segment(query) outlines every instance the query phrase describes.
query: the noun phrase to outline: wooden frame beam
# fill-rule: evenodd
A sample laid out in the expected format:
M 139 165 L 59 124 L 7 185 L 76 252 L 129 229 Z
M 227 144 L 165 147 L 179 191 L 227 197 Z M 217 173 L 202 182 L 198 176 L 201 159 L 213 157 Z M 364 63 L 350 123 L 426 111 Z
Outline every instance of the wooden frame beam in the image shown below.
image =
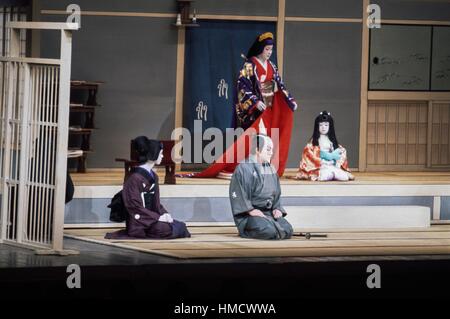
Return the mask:
M 281 77 L 282 75 L 283 77 L 284 57 L 284 43 L 285 21 L 285 16 L 286 0 L 278 0 L 278 7 L 277 30 L 277 34 L 276 39 L 277 47 L 276 45 L 277 53 L 277 59 L 278 69 Z
M 44 22 L 8 22 L 6 25 L 7 28 L 22 29 L 28 29 L 51 30 L 77 30 L 80 28 L 79 27 L 78 23 L 62 23 L 56 22 L 52 23 Z
M 265 16 L 231 15 L 207 14 L 197 14 L 197 19 L 222 20 L 262 21 L 272 21 L 276 22 L 280 20 L 280 13 L 284 12 L 284 22 L 320 22 L 355 23 L 362 23 L 365 19 L 355 18 L 337 18 L 311 17 L 289 16 L 285 16 L 285 4 L 285 0 L 279 0 L 278 4 L 279 4 L 278 16 Z M 89 16 L 103 16 L 126 17 L 164 18 L 176 18 L 176 13 L 139 12 L 101 11 L 82 11 L 80 15 Z M 380 23 L 389 24 L 430 25 L 450 25 L 450 21 L 436 20 L 406 20 L 382 19 Z M 40 10 L 40 14 L 53 15 L 67 15 L 68 13 L 63 10 Z M 281 6 L 283 6 L 284 10 L 280 10 Z
M 385 19 L 381 19 L 381 24 L 389 24 L 410 25 L 441 25 L 448 26 L 450 25 L 450 21 L 432 20 L 405 20 Z
M 19 57 L 0 57 L 0 61 L 5 62 L 18 62 L 23 63 L 38 64 L 55 65 L 59 65 L 61 64 L 61 60 L 57 59 L 35 58 Z
M 178 28 L 177 54 L 176 77 L 175 107 L 175 118 L 174 129 L 183 127 L 183 107 L 184 85 L 185 56 L 185 36 L 186 28 Z M 181 168 L 181 164 L 177 163 L 175 169 L 178 172 Z
M 287 17 L 286 16 L 285 21 L 290 22 L 317 22 L 334 23 L 332 22 L 339 23 L 362 23 L 363 20 L 358 18 L 325 18 L 305 17 Z
M 162 13 L 140 12 L 119 12 L 97 11 L 89 11 L 81 10 L 81 16 L 103 16 L 126 17 L 137 17 L 160 18 L 176 18 L 177 14 L 175 13 Z M 40 13 L 47 15 L 69 15 L 65 10 L 41 10 Z
M 421 100 L 426 101 L 430 100 L 439 101 L 450 101 L 450 92 L 436 92 L 426 91 L 422 92 L 416 91 L 368 91 L 368 100 Z
M 370 0 L 363 0 L 363 10 L 362 17 L 363 15 L 362 30 L 362 41 L 361 64 L 361 81 L 360 104 L 360 125 L 359 148 L 359 163 L 358 167 L 360 172 L 364 172 L 366 170 L 367 162 L 367 120 L 368 98 L 368 72 L 369 64 L 368 66 L 369 58 L 369 29 L 366 23 L 368 18 L 367 8 L 370 4 Z

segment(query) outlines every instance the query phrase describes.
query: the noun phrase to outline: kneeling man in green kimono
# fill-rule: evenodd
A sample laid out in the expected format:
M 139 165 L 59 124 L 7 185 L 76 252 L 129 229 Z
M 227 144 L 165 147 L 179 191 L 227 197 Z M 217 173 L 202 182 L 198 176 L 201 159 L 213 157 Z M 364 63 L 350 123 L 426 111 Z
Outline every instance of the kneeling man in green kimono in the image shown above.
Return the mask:
M 293 228 L 285 218 L 286 212 L 280 202 L 281 191 L 279 178 L 275 169 L 270 163 L 273 153 L 273 141 L 266 135 L 258 134 L 253 137 L 251 148 L 251 155 L 237 166 L 232 177 L 230 185 L 229 194 L 234 220 L 241 237 L 268 240 L 287 239 L 291 237 L 293 232 Z

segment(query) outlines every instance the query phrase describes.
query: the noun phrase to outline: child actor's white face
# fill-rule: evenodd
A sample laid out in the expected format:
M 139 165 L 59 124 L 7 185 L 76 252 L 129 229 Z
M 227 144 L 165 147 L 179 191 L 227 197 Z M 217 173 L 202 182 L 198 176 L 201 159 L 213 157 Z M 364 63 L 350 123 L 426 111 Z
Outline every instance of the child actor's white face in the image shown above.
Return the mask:
M 329 122 L 320 122 L 319 125 L 319 131 L 321 135 L 327 135 L 329 132 Z

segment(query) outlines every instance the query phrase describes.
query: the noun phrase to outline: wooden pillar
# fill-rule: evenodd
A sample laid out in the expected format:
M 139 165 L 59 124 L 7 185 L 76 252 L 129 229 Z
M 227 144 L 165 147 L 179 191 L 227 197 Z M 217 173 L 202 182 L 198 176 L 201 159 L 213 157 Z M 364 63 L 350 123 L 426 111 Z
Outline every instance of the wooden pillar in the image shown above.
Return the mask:
M 55 193 L 53 231 L 53 249 L 56 251 L 63 251 L 63 233 L 64 223 L 65 197 L 67 166 L 68 132 L 69 122 L 70 87 L 71 67 L 72 43 L 72 31 L 61 30 L 60 71 L 58 119 L 57 120 L 58 125 L 57 134 L 56 154 L 55 177 Z
M 285 0 L 278 0 L 278 6 L 277 29 L 276 39 L 277 59 L 277 63 L 280 75 L 283 76 L 284 56 L 284 41 L 285 19 L 285 4 L 286 6 Z
M 175 109 L 175 118 L 174 129 L 182 127 L 183 109 L 183 102 L 184 80 L 185 56 L 185 28 L 179 28 L 178 31 L 177 56 L 176 77 L 176 86 Z M 177 164 L 175 169 L 179 171 L 181 167 L 181 164 Z M 179 141 L 175 141 L 176 144 Z
M 359 171 L 364 172 L 367 166 L 367 125 L 368 93 L 368 89 L 369 45 L 369 29 L 367 25 L 368 15 L 367 9 L 370 3 L 370 0 L 363 0 L 362 27 L 362 43 L 361 66 L 361 83 L 360 106 L 360 126 L 359 149 Z

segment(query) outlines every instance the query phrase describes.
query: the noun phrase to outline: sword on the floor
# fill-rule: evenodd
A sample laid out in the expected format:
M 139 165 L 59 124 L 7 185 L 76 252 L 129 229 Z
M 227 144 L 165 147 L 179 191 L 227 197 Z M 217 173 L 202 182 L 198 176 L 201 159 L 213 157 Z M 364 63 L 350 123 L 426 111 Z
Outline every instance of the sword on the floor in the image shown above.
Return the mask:
M 300 237 L 305 237 L 308 241 L 311 238 L 326 238 L 329 236 L 326 234 L 318 234 L 307 232 L 305 233 L 301 232 L 299 233 L 294 233 L 293 236 Z

